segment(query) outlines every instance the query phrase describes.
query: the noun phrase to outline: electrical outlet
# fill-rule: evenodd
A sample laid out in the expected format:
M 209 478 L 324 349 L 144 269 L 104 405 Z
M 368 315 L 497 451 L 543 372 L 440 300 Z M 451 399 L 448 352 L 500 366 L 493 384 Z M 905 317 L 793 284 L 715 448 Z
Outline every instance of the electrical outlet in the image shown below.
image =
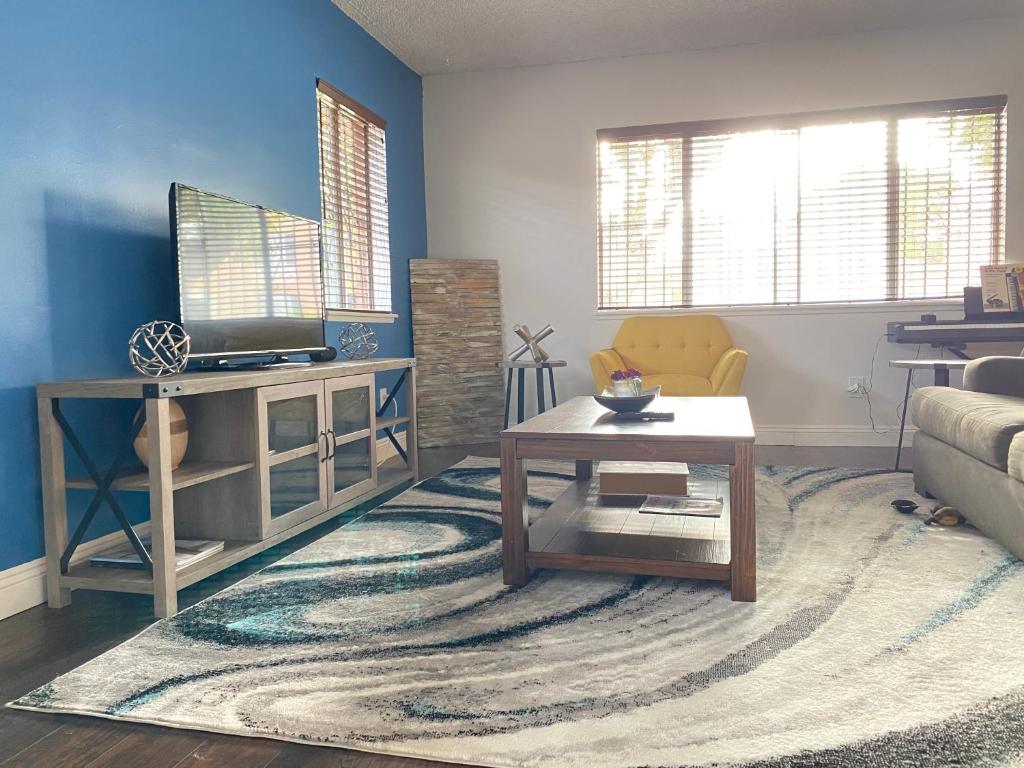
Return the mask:
M 383 406 L 388 394 L 388 389 L 382 386 L 379 390 L 379 395 L 378 406 Z
M 847 394 L 851 398 L 860 399 L 865 397 L 867 393 L 866 382 L 865 377 L 861 376 L 852 376 L 848 378 Z

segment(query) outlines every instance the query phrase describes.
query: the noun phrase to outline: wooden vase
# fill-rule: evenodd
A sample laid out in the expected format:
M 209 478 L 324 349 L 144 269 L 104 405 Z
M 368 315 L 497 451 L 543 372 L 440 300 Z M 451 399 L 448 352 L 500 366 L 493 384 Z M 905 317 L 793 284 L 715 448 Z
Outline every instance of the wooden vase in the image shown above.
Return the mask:
M 169 406 L 171 449 L 171 463 L 172 469 L 177 468 L 183 459 L 188 445 L 188 427 L 185 412 L 174 399 L 169 399 Z M 148 467 L 148 440 L 147 425 L 144 424 L 133 444 L 135 452 L 142 464 Z

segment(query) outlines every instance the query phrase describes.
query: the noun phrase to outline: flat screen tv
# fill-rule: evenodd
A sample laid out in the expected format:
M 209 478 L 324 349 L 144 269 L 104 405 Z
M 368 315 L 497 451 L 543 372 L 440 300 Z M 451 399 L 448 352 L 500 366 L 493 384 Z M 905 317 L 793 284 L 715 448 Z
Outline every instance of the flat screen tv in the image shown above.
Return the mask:
M 325 348 L 324 307 L 318 222 L 175 183 L 170 189 L 171 235 L 178 262 L 181 323 L 191 337 L 191 357 L 201 361 L 243 357 L 279 357 L 286 354 L 307 353 L 314 359 L 322 358 Z

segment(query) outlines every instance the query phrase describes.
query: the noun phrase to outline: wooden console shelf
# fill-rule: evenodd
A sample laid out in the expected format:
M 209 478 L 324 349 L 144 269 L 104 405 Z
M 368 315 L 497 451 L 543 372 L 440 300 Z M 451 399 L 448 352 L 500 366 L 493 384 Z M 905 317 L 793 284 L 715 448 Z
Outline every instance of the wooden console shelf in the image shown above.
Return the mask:
M 173 491 L 223 477 L 256 467 L 255 461 L 238 463 L 203 461 L 185 461 L 171 473 Z M 144 466 L 116 476 L 111 485 L 111 489 L 127 491 L 149 491 L 149 472 Z M 76 477 L 67 479 L 66 487 L 77 489 L 96 489 L 96 484 L 88 477 Z
M 157 617 L 176 613 L 177 591 L 315 526 L 404 483 L 418 480 L 414 358 L 386 358 L 267 370 L 189 373 L 157 380 L 140 377 L 42 383 L 37 386 L 46 542 L 48 604 L 60 608 L 70 603 L 70 590 L 77 588 L 152 594 Z M 67 489 L 91 490 L 93 515 L 103 502 L 122 518 L 115 491 L 149 493 L 152 571 L 99 567 L 71 558 L 91 516 L 69 537 L 67 522 Z M 148 442 L 149 466 L 97 468 L 61 410 L 60 401 L 71 398 L 139 399 L 143 402 Z M 224 551 L 177 570 L 174 563 L 174 537 L 224 540 Z M 170 398 L 174 398 L 186 413 L 190 441 L 183 461 L 173 471 L 170 466 Z M 376 373 L 400 372 L 385 404 L 375 406 Z M 90 475 L 65 478 L 65 441 L 78 454 Z M 407 416 L 383 418 L 383 414 L 403 388 Z M 399 455 L 378 459 L 378 436 L 382 433 Z M 125 539 L 138 536 L 124 520 Z M 404 425 L 404 448 L 394 429 Z

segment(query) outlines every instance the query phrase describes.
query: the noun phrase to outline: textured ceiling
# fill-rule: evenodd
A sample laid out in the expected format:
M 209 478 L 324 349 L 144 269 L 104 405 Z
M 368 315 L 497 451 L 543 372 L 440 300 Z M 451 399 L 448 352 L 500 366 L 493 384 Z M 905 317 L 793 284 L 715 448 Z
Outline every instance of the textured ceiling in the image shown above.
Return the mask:
M 428 74 L 544 64 L 775 41 L 1024 14 L 1024 0 L 332 0 L 335 4 L 415 71 Z

